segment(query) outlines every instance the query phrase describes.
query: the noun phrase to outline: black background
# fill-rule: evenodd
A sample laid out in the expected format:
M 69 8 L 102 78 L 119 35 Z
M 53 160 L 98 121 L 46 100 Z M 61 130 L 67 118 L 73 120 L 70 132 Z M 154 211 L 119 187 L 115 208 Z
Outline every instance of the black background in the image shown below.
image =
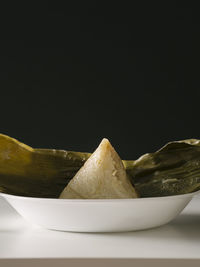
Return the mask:
M 163 1 L 157 2 L 151 1 L 109 2 L 74 2 L 70 4 L 62 2 L 50 1 L 28 4 L 20 4 L 17 0 L 15 5 L 10 3 L 1 7 L 0 78 L 0 132 L 16 138 L 34 147 L 54 148 L 83 151 L 93 151 L 103 137 L 108 137 L 122 158 L 134 159 L 144 153 L 154 151 L 169 141 L 190 138 L 200 138 L 200 44 L 199 40 L 200 26 L 198 18 L 200 9 L 192 2 Z

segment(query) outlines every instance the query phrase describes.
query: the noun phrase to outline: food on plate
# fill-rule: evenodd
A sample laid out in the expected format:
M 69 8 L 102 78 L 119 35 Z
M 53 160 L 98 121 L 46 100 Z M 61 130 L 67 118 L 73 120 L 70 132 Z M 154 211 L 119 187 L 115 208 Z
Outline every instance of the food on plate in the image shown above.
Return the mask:
M 39 197 L 58 198 L 64 189 L 90 157 L 91 153 L 76 152 L 70 151 L 51 149 L 35 149 L 20 142 L 15 139 L 0 133 L 0 192 L 22 196 Z M 135 160 L 124 160 L 122 161 L 128 176 L 131 182 L 130 189 L 135 188 L 140 197 L 157 197 L 189 193 L 200 190 L 200 140 L 194 139 L 170 142 L 156 152 L 146 154 Z M 119 170 L 121 165 L 117 164 Z
M 135 189 L 131 183 L 126 172 L 122 161 L 117 153 L 111 145 L 109 141 L 104 138 L 98 147 L 76 174 L 65 188 L 61 194 L 59 198 L 98 199 L 105 199 L 128 198 L 135 198 L 138 196 Z

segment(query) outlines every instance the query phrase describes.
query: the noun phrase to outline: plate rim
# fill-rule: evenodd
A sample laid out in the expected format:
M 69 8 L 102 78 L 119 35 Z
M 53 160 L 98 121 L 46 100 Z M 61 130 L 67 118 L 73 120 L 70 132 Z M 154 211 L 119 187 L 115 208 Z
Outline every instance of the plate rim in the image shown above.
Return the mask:
M 71 199 L 47 198 L 42 198 L 34 197 L 22 196 L 4 193 L 0 193 L 0 197 L 1 196 L 6 199 L 9 198 L 14 199 L 18 199 L 34 201 L 42 201 L 51 202 L 53 201 L 67 203 L 103 203 L 107 202 L 110 203 L 115 202 L 113 203 L 124 202 L 135 202 L 146 201 L 148 202 L 149 200 L 152 201 L 164 200 L 178 198 L 183 198 L 192 197 L 199 194 L 200 192 L 200 190 L 194 192 L 176 195 L 167 196 L 155 197 L 135 198 L 112 199 Z

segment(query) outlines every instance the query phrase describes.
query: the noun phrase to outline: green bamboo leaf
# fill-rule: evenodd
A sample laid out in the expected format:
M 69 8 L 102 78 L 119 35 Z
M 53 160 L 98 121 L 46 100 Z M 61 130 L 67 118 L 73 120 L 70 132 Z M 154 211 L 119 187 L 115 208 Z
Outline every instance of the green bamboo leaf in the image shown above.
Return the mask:
M 127 172 L 130 176 L 132 182 L 138 191 L 141 197 L 155 197 L 172 195 L 190 193 L 196 191 L 200 189 L 200 141 L 195 139 L 189 139 L 187 140 L 171 142 L 166 145 L 155 153 L 149 153 L 144 155 L 135 161 L 123 161 Z
M 0 134 L 0 192 L 25 196 L 38 197 L 58 197 L 62 190 L 83 164 L 90 154 L 84 153 L 61 150 L 49 149 L 34 149 L 16 140 L 5 135 Z

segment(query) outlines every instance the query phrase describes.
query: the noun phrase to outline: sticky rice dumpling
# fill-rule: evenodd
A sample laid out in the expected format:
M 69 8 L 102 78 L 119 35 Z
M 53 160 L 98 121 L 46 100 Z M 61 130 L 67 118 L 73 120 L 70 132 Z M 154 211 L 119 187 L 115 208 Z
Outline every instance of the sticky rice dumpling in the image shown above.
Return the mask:
M 128 198 L 136 198 L 137 194 L 127 175 L 122 161 L 119 156 L 110 143 L 107 139 L 103 139 L 99 146 L 80 169 L 66 187 L 65 187 L 60 196 L 60 198 L 64 198 L 89 199 L 105 199 Z

